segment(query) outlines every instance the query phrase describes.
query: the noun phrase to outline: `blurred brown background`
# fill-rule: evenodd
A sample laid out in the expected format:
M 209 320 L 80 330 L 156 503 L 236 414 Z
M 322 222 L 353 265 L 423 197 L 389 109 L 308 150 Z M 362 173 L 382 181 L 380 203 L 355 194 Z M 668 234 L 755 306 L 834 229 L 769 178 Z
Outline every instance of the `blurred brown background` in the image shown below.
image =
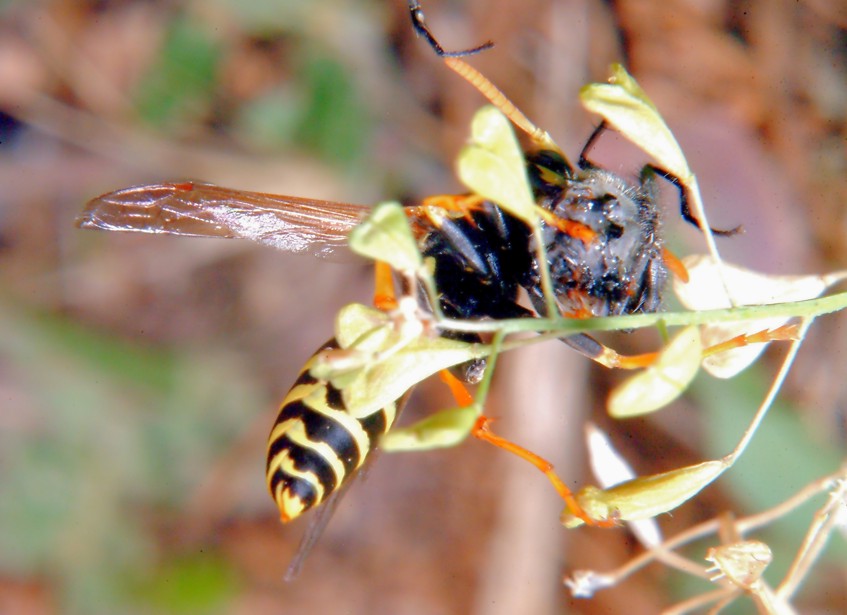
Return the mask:
M 371 274 L 366 264 L 329 263 L 275 253 L 243 242 L 84 232 L 72 224 L 87 198 L 131 184 L 189 177 L 245 189 L 364 203 L 461 190 L 450 169 L 481 97 L 442 65 L 410 29 L 405 3 L 337 0 L 25 1 L 0 1 L 0 426 L 0 613 L 539 613 L 652 612 L 706 588 L 656 565 L 589 601 L 574 601 L 560 584 L 568 569 L 617 566 L 640 549 L 625 531 L 565 530 L 557 522 L 561 505 L 542 476 L 528 465 L 475 441 L 447 451 L 379 457 L 366 478 L 351 489 L 295 584 L 280 580 L 306 523 L 282 527 L 263 483 L 265 439 L 277 405 L 310 352 L 330 335 L 333 315 L 345 302 L 368 301 Z M 841 0 L 749 1 L 431 0 L 425 4 L 430 25 L 445 47 L 457 50 L 493 39 L 496 47 L 470 60 L 575 157 L 595 121 L 578 106 L 579 86 L 606 78 L 609 62 L 623 61 L 662 111 L 698 175 L 714 227 L 746 226 L 746 234 L 720 244 L 728 260 L 776 274 L 825 271 L 847 267 L 847 4 Z M 614 424 L 603 416 L 604 389 L 617 379 L 552 342 L 503 358 L 488 413 L 499 418 L 497 429 L 551 459 L 573 487 L 587 482 L 581 428 L 589 415 L 608 429 L 641 474 L 726 453 L 738 438 L 774 373 L 772 357 L 732 383 L 701 379 L 689 398 L 649 418 Z M 845 438 L 844 318 L 837 314 L 815 324 L 768 430 L 741 468 L 661 523 L 670 534 L 727 509 L 745 515 L 777 503 L 838 464 Z M 847 611 L 844 550 L 823 557 L 799 602 L 805 613 Z M 592 159 L 632 177 L 645 157 L 611 134 L 596 149 Z M 678 223 L 676 193 L 666 188 L 663 199 L 671 245 L 681 255 L 704 250 L 697 231 Z M 770 535 L 783 571 L 814 509 Z M 419 387 L 405 420 L 451 403 L 441 386 Z M 613 341 L 624 350 L 655 348 L 659 337 L 652 333 Z

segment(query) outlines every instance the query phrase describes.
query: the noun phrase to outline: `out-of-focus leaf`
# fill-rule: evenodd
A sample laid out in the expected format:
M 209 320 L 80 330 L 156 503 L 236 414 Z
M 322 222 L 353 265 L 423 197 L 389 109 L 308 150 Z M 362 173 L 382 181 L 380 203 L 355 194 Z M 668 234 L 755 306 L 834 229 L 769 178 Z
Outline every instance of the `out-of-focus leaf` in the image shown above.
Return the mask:
M 802 409 L 790 407 L 778 397 L 766 419 L 759 427 L 755 436 L 723 480 L 739 503 L 738 515 L 763 511 L 789 498 L 810 482 L 833 471 L 843 462 L 843 452 L 822 433 L 814 433 L 805 422 Z M 768 384 L 755 367 L 732 379 L 720 382 L 704 380 L 696 382 L 691 391 L 702 410 L 707 455 L 721 455 L 734 448 L 746 428 Z M 779 561 L 781 553 L 793 554 L 808 528 L 811 516 L 824 500 L 820 498 L 786 517 L 771 528 L 778 538 L 767 539 L 775 554 L 774 568 L 778 571 L 788 565 L 788 561 Z M 833 541 L 831 545 L 843 559 L 847 555 L 843 542 Z
M 296 136 L 298 142 L 332 163 L 347 165 L 361 159 L 370 130 L 371 121 L 358 96 L 348 69 L 329 57 L 315 53 L 308 56 L 298 72 L 297 79 L 305 94 Z
M 244 136 L 252 146 L 264 149 L 271 149 L 289 145 L 294 142 L 298 127 L 302 119 L 304 103 L 298 90 L 289 83 L 266 92 L 255 99 L 245 103 L 237 111 L 236 123 L 239 134 Z
M 27 398 L 4 408 L 0 442 L 0 564 L 4 569 L 31 575 L 48 571 L 62 591 L 56 598 L 67 612 L 126 612 L 128 596 L 124 594 L 122 579 L 139 574 L 153 560 L 157 537 L 145 534 L 150 528 L 140 523 L 148 509 L 182 502 L 245 421 L 244 408 L 262 409 L 261 396 L 251 392 L 249 376 L 233 364 L 211 353 L 164 353 L 170 374 L 161 374 L 146 388 L 141 380 L 144 369 L 123 373 L 136 357 L 142 366 L 151 359 L 144 350 L 135 357 L 129 345 L 92 336 L 92 347 L 79 348 L 90 340 L 82 329 L 44 317 L 34 318 L 0 309 L 0 386 L 11 377 Z M 128 356 L 119 357 L 124 347 Z
M 207 4 L 216 4 L 233 16 L 244 30 L 260 33 L 266 29 L 272 33 L 276 33 L 282 30 L 292 30 L 297 28 L 297 24 L 303 24 L 304 20 L 308 19 L 310 12 L 314 13 L 314 8 L 300 2 L 294 2 L 274 0 L 252 0 L 248 3 L 241 0 L 207 0 Z
M 49 316 L 36 314 L 32 325 L 36 327 L 46 343 L 55 344 L 60 351 L 71 354 L 76 358 L 88 361 L 91 369 L 110 381 L 115 380 L 150 389 L 164 395 L 173 385 L 173 376 L 175 361 L 173 354 L 166 349 L 145 347 L 139 342 L 134 343 L 108 336 L 70 321 Z
M 228 612 L 227 607 L 230 599 L 234 597 L 238 587 L 233 571 L 226 562 L 208 553 L 201 553 L 197 556 L 168 562 L 157 568 L 153 576 L 136 587 L 140 600 L 149 605 L 156 612 L 176 615 L 202 613 L 214 614 Z
M 367 141 L 371 132 L 372 121 L 347 68 L 329 56 L 314 50 L 293 58 L 294 72 L 292 78 L 283 85 L 266 92 L 237 111 L 236 123 L 241 133 L 255 147 L 274 149 L 300 147 L 335 165 L 350 166 L 365 159 L 367 154 Z

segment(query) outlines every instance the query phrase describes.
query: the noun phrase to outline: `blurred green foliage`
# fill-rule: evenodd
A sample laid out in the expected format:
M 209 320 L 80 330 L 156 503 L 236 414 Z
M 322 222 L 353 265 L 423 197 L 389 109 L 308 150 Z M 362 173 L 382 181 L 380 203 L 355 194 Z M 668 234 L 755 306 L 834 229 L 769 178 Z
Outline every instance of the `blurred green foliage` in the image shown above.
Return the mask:
M 370 125 L 365 108 L 358 102 L 353 83 L 344 67 L 329 57 L 314 53 L 307 55 L 298 74 L 307 96 L 301 109 L 301 118 L 296 135 L 297 141 L 309 149 L 318 153 L 326 160 L 337 163 L 352 163 L 360 157 L 366 139 L 370 132 Z
M 10 297 L 0 297 L 0 383 L 14 382 L 22 399 L 0 432 L 0 569 L 23 578 L 43 578 L 63 611 L 86 613 L 128 612 L 141 607 L 153 612 L 202 613 L 222 611 L 237 588 L 231 564 L 206 551 L 196 556 L 165 546 L 156 520 L 181 519 L 191 497 L 227 455 L 230 446 L 250 425 L 252 416 L 272 406 L 263 387 L 230 347 L 157 347 L 84 326 L 56 311 L 35 312 Z M 298 2 L 220 2 L 214 19 L 189 7 L 166 8 L 158 15 L 167 21 L 153 59 L 133 94 L 137 119 L 149 128 L 175 138 L 208 136 L 210 126 L 254 148 L 312 154 L 342 170 L 352 170 L 364 160 L 372 122 L 344 60 L 308 32 L 318 15 L 334 9 L 330 4 L 314 9 Z M 258 88 L 255 98 L 234 99 L 224 80 L 233 42 L 285 40 L 279 84 Z M 254 462 L 257 491 L 264 491 L 261 463 L 264 443 L 258 443 Z M 222 16 L 236 27 L 223 31 L 213 24 Z M 23 4 L 0 0 L 0 8 Z
M 28 316 L 5 309 L 0 314 L 0 352 L 5 370 L 27 391 L 34 394 L 31 411 L 22 422 L 0 431 L 0 567 L 26 575 L 41 574 L 53 579 L 62 593 L 60 602 L 68 612 L 119 612 L 136 599 L 125 579 L 146 577 L 157 557 L 155 529 L 141 523 L 158 507 L 182 507 L 235 434 L 246 428 L 245 409 L 261 409 L 266 405 L 258 393 L 258 385 L 227 352 L 141 349 L 124 341 L 110 340 L 52 315 Z M 224 564 L 208 564 L 220 570 L 208 570 L 196 578 L 229 576 Z M 216 581 L 199 601 L 224 594 Z M 179 600 L 196 594 L 197 580 L 186 592 Z M 221 379 L 220 374 L 229 374 L 233 381 Z
M 240 110 L 237 124 L 252 143 L 263 148 L 295 147 L 312 153 L 340 168 L 352 167 L 362 158 L 372 126 L 366 107 L 361 103 L 353 81 L 349 78 L 347 70 L 331 57 L 315 49 L 297 56 L 293 81 L 273 89 L 247 104 Z
M 305 150 L 340 168 L 350 167 L 362 158 L 372 126 L 366 106 L 362 102 L 348 69 L 329 53 L 312 44 L 306 50 L 293 52 L 287 60 L 294 64 L 291 79 L 234 109 L 234 125 L 252 145 L 267 149 Z M 223 43 L 215 32 L 182 15 L 177 15 L 169 26 L 157 58 L 137 89 L 136 106 L 142 120 L 161 131 L 175 130 L 221 119 L 214 117 L 216 104 L 225 104 L 218 100 L 222 63 L 225 58 Z
M 157 568 L 149 577 L 134 584 L 139 603 L 148 605 L 153 613 L 170 613 L 175 615 L 203 613 L 208 614 L 226 611 L 229 601 L 238 591 L 238 582 L 226 561 L 211 554 L 203 552 L 194 556 L 175 559 Z
M 210 31 L 183 16 L 178 16 L 170 23 L 156 62 L 152 64 L 146 77 L 139 85 L 136 103 L 140 115 L 143 120 L 161 129 L 187 124 L 192 124 L 209 113 L 209 107 L 217 82 L 219 63 L 222 56 L 221 43 Z

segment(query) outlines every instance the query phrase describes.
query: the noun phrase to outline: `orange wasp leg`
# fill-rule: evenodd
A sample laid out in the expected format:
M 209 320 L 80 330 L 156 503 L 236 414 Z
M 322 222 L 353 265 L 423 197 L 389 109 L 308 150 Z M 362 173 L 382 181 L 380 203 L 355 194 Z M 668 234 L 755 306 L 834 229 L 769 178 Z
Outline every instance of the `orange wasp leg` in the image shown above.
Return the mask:
M 566 341 L 577 351 L 600 364 L 613 369 L 636 369 L 648 367 L 654 363 L 659 355 L 658 351 L 636 355 L 622 355 L 598 342 L 591 337 L 584 334 L 573 336 Z M 704 349 L 703 358 L 719 353 L 757 343 L 765 343 L 775 341 L 789 341 L 798 339 L 798 324 L 789 324 L 770 330 L 765 330 L 750 334 L 742 334 Z
M 582 520 L 588 525 L 599 527 L 614 527 L 616 523 L 615 519 L 602 520 L 594 519 L 579 504 L 574 494 L 555 473 L 553 464 L 519 445 L 493 433 L 489 426 L 491 419 L 480 414 L 471 432 L 474 437 L 498 447 L 527 461 L 544 473 L 566 505 L 568 512 Z M 451 392 L 459 405 L 465 407 L 472 405 L 474 400 L 462 382 L 447 370 L 442 370 L 439 374 L 442 381 L 450 388 Z
M 683 262 L 672 252 L 666 248 L 663 248 L 662 252 L 662 256 L 664 263 L 669 271 L 677 277 L 681 281 L 685 283 L 689 282 L 689 273 Z
M 387 263 L 381 261 L 377 261 L 375 267 L 375 287 L 373 300 L 375 307 L 383 311 L 390 311 L 396 309 L 398 305 L 395 291 L 393 275 L 391 268 Z
M 474 399 L 463 383 L 448 370 L 444 369 L 439 372 L 439 377 L 444 384 L 450 389 L 452 395 L 460 407 L 468 407 L 474 405 Z
M 742 334 L 704 349 L 703 356 L 710 356 L 722 352 L 742 347 L 756 343 L 765 343 L 773 341 L 790 341 L 799 339 L 799 324 L 789 324 L 772 329 L 768 329 L 750 334 Z
M 562 339 L 566 344 L 587 358 L 611 369 L 637 369 L 647 367 L 656 361 L 659 353 L 653 352 L 636 355 L 622 355 L 601 343 L 588 334 L 581 333 Z
M 427 197 L 423 199 L 423 207 L 436 207 L 450 211 L 458 212 L 467 217 L 472 211 L 480 209 L 485 198 L 475 194 L 467 194 L 465 195 L 436 195 Z
M 604 528 L 614 527 L 618 524 L 615 519 L 595 519 L 586 512 L 578 502 L 575 495 L 556 474 L 552 463 L 524 448 L 492 432 L 489 427 L 490 419 L 481 415 L 477 420 L 472 433 L 475 437 L 516 455 L 532 464 L 546 476 L 564 502 L 569 513 L 580 519 L 587 525 Z

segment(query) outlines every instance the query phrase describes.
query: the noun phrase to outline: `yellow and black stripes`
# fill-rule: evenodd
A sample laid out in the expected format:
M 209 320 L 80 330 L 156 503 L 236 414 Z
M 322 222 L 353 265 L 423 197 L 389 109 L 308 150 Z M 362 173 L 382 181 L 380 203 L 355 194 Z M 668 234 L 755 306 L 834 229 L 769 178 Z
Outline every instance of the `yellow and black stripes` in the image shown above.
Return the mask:
M 282 522 L 289 521 L 322 502 L 352 476 L 364 461 L 369 451 L 376 446 L 378 438 L 390 428 L 395 418 L 396 410 L 393 404 L 361 419 L 353 417 L 345 406 L 340 390 L 329 383 L 315 378 L 310 371 L 314 361 L 313 355 L 284 400 L 269 438 L 267 464 L 267 481 L 270 492 L 279 508 Z M 330 340 L 317 352 L 338 347 L 335 340 Z

